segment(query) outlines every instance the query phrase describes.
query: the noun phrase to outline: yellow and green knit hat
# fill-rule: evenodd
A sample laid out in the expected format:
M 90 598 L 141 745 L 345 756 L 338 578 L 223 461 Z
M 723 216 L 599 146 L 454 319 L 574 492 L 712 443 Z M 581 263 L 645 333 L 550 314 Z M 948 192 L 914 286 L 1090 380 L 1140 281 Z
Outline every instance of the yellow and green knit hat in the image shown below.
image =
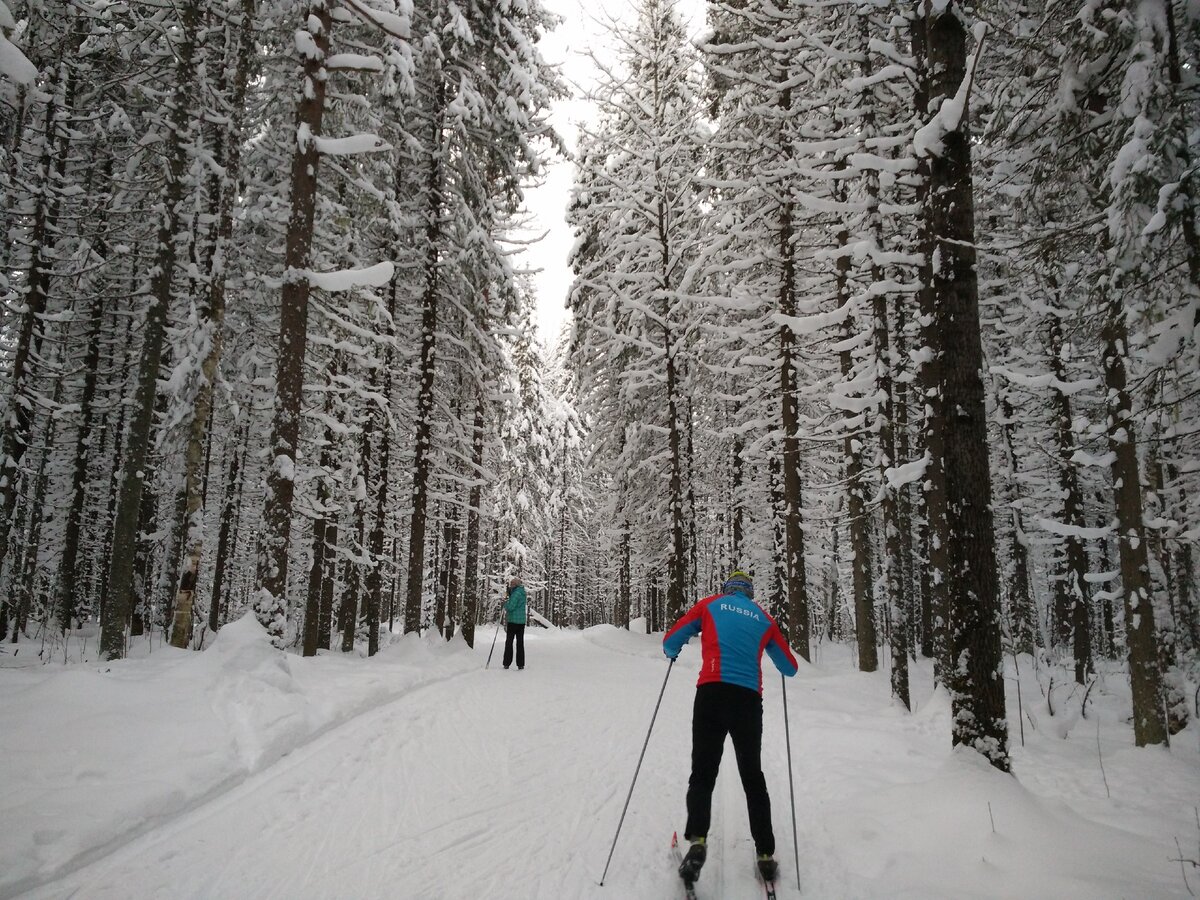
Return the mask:
M 724 583 L 722 587 L 723 593 L 741 593 L 752 599 L 754 595 L 754 589 L 752 580 L 750 576 L 741 570 L 735 570 Z

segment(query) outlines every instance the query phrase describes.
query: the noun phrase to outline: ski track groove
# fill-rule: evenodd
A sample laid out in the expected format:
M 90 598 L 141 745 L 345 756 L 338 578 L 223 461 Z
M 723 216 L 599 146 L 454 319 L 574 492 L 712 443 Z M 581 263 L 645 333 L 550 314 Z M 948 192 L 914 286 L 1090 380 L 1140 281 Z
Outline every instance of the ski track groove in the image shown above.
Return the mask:
M 125 897 L 134 896 L 286 898 L 396 896 L 430 898 L 492 896 L 570 897 L 594 884 L 593 854 L 575 848 L 598 849 L 617 820 L 632 746 L 630 699 L 643 693 L 645 677 L 662 671 L 658 662 L 613 673 L 611 648 L 585 641 L 567 645 L 546 640 L 543 649 L 544 672 L 496 670 L 468 670 L 423 683 L 336 722 L 262 769 L 228 782 L 165 821 L 153 822 L 34 885 L 22 885 L 27 897 Z M 682 794 L 666 797 L 655 788 L 652 751 L 687 751 L 678 734 L 671 746 L 658 734 L 639 779 L 638 791 L 673 809 L 682 807 Z M 635 796 L 613 869 L 635 870 L 637 817 L 645 824 L 649 807 Z M 225 863 L 211 878 L 171 880 L 171 870 L 204 871 L 189 859 L 196 856 Z M 544 856 L 516 848 L 564 848 L 569 864 L 560 871 L 547 871 Z M 282 846 L 284 861 L 279 879 L 263 881 L 255 870 Z M 448 857 L 492 861 L 484 870 L 450 876 L 457 866 L 437 862 Z M 547 816 L 567 790 L 584 795 L 563 817 Z M 686 710 L 659 716 L 666 734 L 678 731 Z M 589 744 L 580 747 L 581 711 L 594 724 L 584 729 Z M 422 756 L 421 747 L 455 748 L 453 753 Z M 616 676 L 617 686 L 596 681 L 595 674 Z M 451 690 L 425 690 L 454 678 Z M 550 760 L 563 762 L 562 770 L 545 770 Z M 329 884 L 346 884 L 345 892 L 328 892 Z M 263 814 L 271 806 L 285 814 Z M 399 797 L 413 797 L 410 809 Z M 595 895 L 617 897 L 616 890 Z
M 83 851 L 64 864 L 47 873 L 42 873 L 0 889 L 0 900 L 32 896 L 45 887 L 64 881 L 82 870 L 103 864 L 135 843 L 171 829 L 178 823 L 197 815 L 237 791 L 262 779 L 269 779 L 276 770 L 290 770 L 305 753 L 338 731 L 395 703 L 402 702 L 410 696 L 454 679 L 472 674 L 474 669 L 453 672 L 423 681 L 364 705 L 343 716 L 334 718 L 305 737 L 298 744 L 284 748 L 270 761 L 252 770 L 237 772 L 169 812 L 147 818 L 102 845 Z M 63 898 L 76 897 L 82 886 L 77 888 Z
M 692 703 L 698 653 L 685 653 L 669 680 L 604 889 L 597 886 L 665 673 L 661 658 L 608 645 L 603 636 L 528 635 L 530 662 L 525 671 L 477 668 L 431 679 L 332 724 L 271 764 L 232 782 L 164 822 L 155 822 L 36 886 L 24 886 L 26 900 L 74 896 L 95 900 L 147 897 L 274 900 L 406 898 L 425 900 L 594 898 L 612 900 L 683 895 L 666 846 L 672 830 L 682 832 L 690 764 Z M 714 801 L 710 857 L 697 886 L 701 900 L 745 900 L 764 896 L 753 870 L 746 805 L 731 743 L 727 738 Z M 763 754 L 783 875 L 778 885 L 780 900 L 795 894 L 781 709 L 777 692 L 768 692 Z M 826 800 L 803 789 L 838 761 L 820 760 L 797 772 L 797 804 L 808 857 L 824 859 L 822 877 L 805 870 L 805 891 L 822 882 L 844 898 L 852 894 L 814 811 Z M 806 764 L 804 745 L 796 741 L 795 761 Z M 833 712 L 852 727 L 852 712 Z

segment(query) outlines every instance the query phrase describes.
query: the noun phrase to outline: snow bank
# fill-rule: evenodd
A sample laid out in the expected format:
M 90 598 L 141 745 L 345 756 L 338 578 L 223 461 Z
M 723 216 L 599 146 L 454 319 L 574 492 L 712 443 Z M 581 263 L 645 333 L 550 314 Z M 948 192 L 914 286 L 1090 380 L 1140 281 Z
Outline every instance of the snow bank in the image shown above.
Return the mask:
M 108 666 L 0 668 L 0 747 L 9 789 L 0 800 L 0 899 L 34 887 L 31 899 L 156 897 L 437 898 L 513 897 L 660 900 L 679 887 L 667 861 L 667 840 L 684 815 L 698 641 L 690 643 L 667 684 L 660 637 L 608 626 L 528 632 L 526 671 L 484 670 L 491 635 L 475 652 L 431 634 L 404 636 L 372 659 L 334 653 L 308 660 L 274 651 L 256 622 L 249 619 L 228 626 L 204 654 L 170 650 Z M 763 769 L 774 800 L 777 853 L 785 874 L 779 896 L 796 896 L 787 775 L 794 771 L 802 897 L 841 900 L 887 898 L 1187 898 L 1175 842 L 1192 858 L 1200 838 L 1192 809 L 1200 795 L 1200 728 L 1194 722 L 1165 749 L 1133 747 L 1128 676 L 1105 660 L 1091 689 L 1074 685 L 1068 660 L 1054 666 L 1027 656 L 1006 660 L 1005 680 L 1014 777 L 996 772 L 972 753 L 950 748 L 950 702 L 933 687 L 929 660 L 912 663 L 912 714 L 890 699 L 888 672 L 859 673 L 850 647 L 815 642 L 812 657 L 788 683 L 791 760 L 785 755 L 781 679 L 768 665 L 764 680 Z M 762 897 L 751 871 L 752 849 L 735 761 L 729 752 L 721 768 L 702 890 L 724 900 Z M 643 765 L 604 889 L 596 885 L 623 809 L 634 763 L 645 749 Z
M 71 870 L 238 783 L 329 728 L 432 681 L 477 667 L 477 661 L 460 640 L 447 644 L 407 635 L 369 661 L 336 652 L 308 659 L 277 651 L 253 615 L 223 627 L 211 649 L 201 653 L 161 647 L 151 657 L 93 666 L 50 665 L 0 670 L 0 759 L 4 759 L 9 781 L 0 801 L 0 897 L 7 897 Z

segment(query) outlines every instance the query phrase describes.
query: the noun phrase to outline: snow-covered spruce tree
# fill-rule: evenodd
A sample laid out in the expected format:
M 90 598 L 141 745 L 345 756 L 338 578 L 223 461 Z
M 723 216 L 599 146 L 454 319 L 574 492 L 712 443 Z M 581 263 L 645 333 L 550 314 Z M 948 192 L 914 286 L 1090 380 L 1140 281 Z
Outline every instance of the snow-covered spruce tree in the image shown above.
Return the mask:
M 633 26 L 612 28 L 617 65 L 605 68 L 596 94 L 603 114 L 596 132 L 585 137 L 584 164 L 577 181 L 574 224 L 582 242 L 574 257 L 575 363 L 580 374 L 582 401 L 599 426 L 612 474 L 631 468 L 628 455 L 637 445 L 645 470 L 618 477 L 617 519 L 646 534 L 648 547 L 661 547 L 662 522 L 670 523 L 665 548 L 667 621 L 680 616 L 690 581 L 684 519 L 686 514 L 685 461 L 688 407 L 685 373 L 701 304 L 692 296 L 703 239 L 698 172 L 703 156 L 696 65 L 673 4 L 653 0 L 639 5 Z M 659 562 L 652 556 L 638 561 L 653 572 Z
M 328 0 L 307 0 L 300 10 L 295 45 L 299 63 L 296 79 L 295 142 L 291 157 L 290 198 L 281 299 L 270 461 L 257 573 L 256 615 L 278 645 L 283 643 L 287 625 L 287 600 L 291 523 L 299 449 L 310 292 L 314 281 L 329 290 L 345 290 L 357 283 L 376 284 L 390 280 L 393 270 L 389 263 L 362 270 L 361 274 L 337 271 L 321 280 L 313 274 L 311 252 L 313 244 L 315 211 L 320 190 L 319 169 L 322 154 L 343 156 L 391 149 L 375 135 L 363 134 L 345 138 L 325 138 L 322 133 L 328 80 L 340 68 L 359 69 L 359 60 L 352 56 L 330 53 L 334 16 Z M 398 25 L 380 24 L 380 15 L 371 15 L 368 8 L 357 10 L 400 41 L 408 23 L 401 18 Z
M 918 11 L 925 24 L 925 51 L 929 85 L 930 121 L 914 136 L 918 154 L 929 157 L 929 185 L 925 211 L 933 244 L 932 271 L 937 343 L 926 350 L 939 356 L 941 408 L 932 428 L 941 431 L 946 498 L 947 584 L 950 606 L 947 683 L 952 696 L 953 743 L 971 746 L 1002 771 L 1009 771 L 1003 680 L 1001 669 L 1000 612 L 992 514 L 981 335 L 975 255 L 969 100 L 975 56 L 969 60 L 967 34 L 959 4 L 927 2 Z
M 498 272 L 496 244 L 487 246 L 480 264 L 468 272 L 450 266 L 455 259 L 467 259 L 468 247 L 480 248 L 479 237 L 491 243 L 519 203 L 521 179 L 537 171 L 542 163 L 536 141 L 551 135 L 544 115 L 558 82 L 535 49 L 538 31 L 552 24 L 548 14 L 537 2 L 518 6 L 436 2 L 416 10 L 416 28 L 427 36 L 415 54 L 417 89 L 414 132 L 423 143 L 418 190 L 425 230 L 421 238 L 421 338 L 417 369 L 417 389 L 404 617 L 405 631 L 421 628 L 427 572 L 425 563 L 428 508 L 432 477 L 439 347 L 440 321 L 458 323 L 459 328 L 475 327 L 469 297 L 487 290 L 487 275 Z M 457 432 L 469 446 L 469 428 L 459 427 Z M 456 304 L 464 313 L 454 315 Z
M 197 118 L 195 61 L 201 20 L 200 2 L 193 0 L 178 6 L 178 44 L 171 49 L 177 61 L 173 92 L 161 124 L 166 160 L 153 264 L 143 291 L 145 316 L 134 397 L 113 526 L 112 550 L 109 565 L 107 615 L 102 628 L 101 651 L 106 659 L 120 658 L 125 652 L 125 628 L 134 607 L 134 567 L 148 455 L 150 449 L 160 363 L 182 226 L 187 222 L 184 215 L 185 175 L 188 154 L 199 137 L 199 123 Z
M 219 172 L 209 177 L 207 204 L 212 223 L 201 269 L 206 274 L 196 318 L 196 334 L 186 343 L 197 348 L 196 357 L 189 360 L 194 387 L 190 410 L 182 415 L 186 438 L 184 481 L 186 528 L 181 569 L 175 594 L 170 642 L 176 647 L 186 647 L 192 636 L 194 600 L 205 541 L 204 464 L 211 440 L 210 429 L 218 366 L 221 360 L 231 244 L 245 130 L 247 90 L 257 62 L 254 43 L 257 0 L 240 0 L 208 8 L 208 29 L 216 28 L 218 13 L 223 20 L 225 41 L 215 49 L 210 67 L 217 70 L 217 94 L 228 103 L 228 128 L 210 128 L 210 141 Z
M 702 45 L 705 64 L 717 88 L 715 103 L 719 124 L 710 159 L 715 215 L 728 239 L 729 254 L 747 262 L 738 269 L 735 293 L 745 303 L 744 314 L 729 323 L 744 346 L 752 347 L 756 367 L 772 367 L 777 374 L 774 386 L 760 385 L 737 406 L 739 419 L 767 421 L 773 427 L 769 440 L 752 443 L 743 454 L 755 464 L 757 480 L 774 513 L 770 538 L 757 542 L 769 560 L 759 578 L 769 572 L 786 604 L 781 616 L 793 646 L 806 659 L 809 655 L 810 604 L 802 513 L 800 458 L 802 360 L 799 352 L 798 221 L 804 209 L 791 178 L 800 163 L 796 146 L 806 105 L 798 83 L 804 69 L 800 51 L 807 47 L 797 10 L 781 10 L 767 3 L 710 5 L 711 32 Z
M 1069 413 L 1064 398 L 1058 398 L 1059 447 L 1094 483 L 1076 489 L 1085 497 L 1094 497 L 1098 488 L 1113 491 L 1113 508 L 1083 513 L 1102 522 L 1100 529 L 1082 529 L 1076 501 L 1074 520 L 1049 524 L 1073 545 L 1086 536 L 1106 547 L 1113 523 L 1120 549 L 1120 593 L 1125 599 L 1124 623 L 1111 616 L 1109 590 L 1097 592 L 1100 645 L 1119 639 L 1123 624 L 1134 692 L 1135 736 L 1139 744 L 1165 741 L 1164 712 L 1183 709 L 1177 689 L 1160 681 L 1159 670 L 1171 668 L 1175 633 L 1173 580 L 1155 559 L 1161 536 L 1181 533 L 1161 511 L 1155 461 L 1158 450 L 1174 451 L 1173 426 L 1159 437 L 1163 414 L 1185 421 L 1190 416 L 1186 401 L 1180 406 L 1179 358 L 1193 321 L 1195 282 L 1189 250 L 1195 217 L 1188 186 L 1193 141 L 1179 125 L 1191 103 L 1170 62 L 1182 35 L 1195 46 L 1195 29 L 1173 27 L 1186 10 L 1176 4 L 1107 4 L 1064 7 L 1028 3 L 1025 15 L 1039 27 L 1020 32 L 1018 44 L 1032 60 L 1028 75 L 1010 105 L 1019 111 L 1006 126 L 1012 182 L 1024 179 L 1033 183 L 1021 205 L 1034 208 L 1022 246 L 1038 246 L 1033 273 L 1054 318 L 1043 327 L 1051 358 L 1070 363 L 1069 347 L 1075 349 L 1078 384 L 1103 382 L 1104 397 L 1089 409 L 1096 424 L 1080 429 L 1080 403 L 1089 400 L 1086 393 L 1073 396 Z M 1041 34 L 1056 35 L 1063 49 L 1050 55 Z M 1056 390 L 1063 396 L 1070 384 L 1055 369 Z M 1098 477 L 1098 465 L 1109 466 L 1111 489 Z M 1102 372 L 1089 365 L 1097 354 L 1103 359 Z M 1093 445 L 1107 434 L 1107 448 Z M 1077 635 L 1086 624 L 1076 618 Z M 1061 426 L 1070 415 L 1070 433 Z

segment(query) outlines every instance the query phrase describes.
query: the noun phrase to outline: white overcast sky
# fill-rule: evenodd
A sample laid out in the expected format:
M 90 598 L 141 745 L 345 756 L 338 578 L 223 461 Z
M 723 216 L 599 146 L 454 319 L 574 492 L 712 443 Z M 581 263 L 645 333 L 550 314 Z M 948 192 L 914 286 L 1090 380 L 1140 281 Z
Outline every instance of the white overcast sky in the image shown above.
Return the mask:
M 543 56 L 549 63 L 559 65 L 572 96 L 555 104 L 552 113 L 552 122 L 573 153 L 576 147 L 580 124 L 594 123 L 595 114 L 591 103 L 584 96 L 596 83 L 597 71 L 588 54 L 590 49 L 603 59 L 609 46 L 605 23 L 613 19 L 629 24 L 634 16 L 634 0 L 542 0 L 545 7 L 563 19 L 560 27 L 545 36 L 539 45 Z M 568 316 L 565 303 L 572 277 L 567 258 L 575 238 L 564 219 L 574 175 L 573 162 L 556 158 L 550 166 L 543 185 L 526 190 L 526 205 L 533 218 L 529 231 L 537 234 L 548 232 L 543 240 L 529 248 L 518 264 L 523 268 L 540 270 L 534 277 L 537 299 L 536 323 L 542 342 L 550 348 Z M 703 26 L 704 0 L 676 0 L 689 35 L 695 36 Z

